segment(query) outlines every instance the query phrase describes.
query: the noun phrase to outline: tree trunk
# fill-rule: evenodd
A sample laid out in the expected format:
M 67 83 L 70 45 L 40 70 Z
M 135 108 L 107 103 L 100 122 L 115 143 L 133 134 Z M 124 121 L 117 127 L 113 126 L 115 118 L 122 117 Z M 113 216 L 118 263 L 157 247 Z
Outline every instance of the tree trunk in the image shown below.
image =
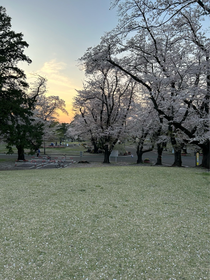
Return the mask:
M 204 143 L 202 147 L 203 157 L 201 166 L 205 168 L 208 168 L 209 170 L 210 166 L 210 141 L 208 140 L 207 139 L 206 143 Z
M 140 140 L 137 145 L 137 151 L 136 149 L 137 159 L 137 164 L 143 163 L 143 161 L 142 157 L 144 152 L 143 151 L 143 146 L 144 140 L 140 139 Z
M 143 163 L 143 161 L 142 157 L 144 152 L 143 153 L 142 149 L 141 149 L 137 151 L 137 164 L 142 163 Z
M 16 146 L 16 147 L 18 151 L 18 161 L 21 160 L 25 160 L 24 149 L 22 146 Z
M 177 166 L 175 167 L 181 167 L 182 165 L 181 149 L 182 148 L 179 148 L 175 146 L 174 148 L 173 146 L 174 150 L 174 163 L 172 165 L 173 167 Z
M 157 160 L 155 165 L 162 165 L 162 154 L 164 145 L 162 144 L 157 144 L 157 149 L 158 153 Z
M 94 153 L 98 153 L 98 151 L 99 147 L 98 147 L 97 143 L 93 137 L 91 138 L 91 142 L 93 146 L 93 151 Z
M 177 144 L 176 138 L 173 135 L 172 130 L 171 132 L 171 143 L 174 150 L 174 163 L 171 165 L 174 167 L 181 167 L 182 165 L 181 150 L 181 145 Z
M 104 150 L 104 159 L 103 163 L 110 163 L 109 158 L 111 153 L 108 148 L 108 145 L 105 145 Z
M 143 146 L 142 144 L 140 148 L 140 144 L 139 146 L 138 144 L 136 153 L 137 155 L 137 164 L 142 163 L 143 163 L 143 161 L 142 157 L 144 153 L 149 152 L 153 150 L 153 147 L 146 150 L 143 150 Z
M 97 144 L 93 143 L 94 149 L 94 153 L 98 153 L 98 148 Z

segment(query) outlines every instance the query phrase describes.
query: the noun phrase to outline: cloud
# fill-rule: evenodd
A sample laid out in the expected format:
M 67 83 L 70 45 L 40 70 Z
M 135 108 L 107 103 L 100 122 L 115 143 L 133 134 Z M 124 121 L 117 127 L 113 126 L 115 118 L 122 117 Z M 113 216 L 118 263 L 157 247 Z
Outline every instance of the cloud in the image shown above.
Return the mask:
M 64 69 L 66 68 L 66 64 L 63 62 L 57 62 L 56 59 L 54 59 L 48 62 L 45 62 L 42 68 L 41 67 L 41 71 L 43 71 L 45 73 L 59 73 L 59 71 Z
M 44 63 L 43 67 L 38 71 L 40 75 L 41 75 L 45 76 L 48 80 L 48 86 L 52 85 L 55 86 L 63 87 L 67 89 L 75 89 L 73 81 L 68 77 L 65 71 L 67 67 L 67 64 L 63 62 L 58 62 L 54 59 L 52 60 Z

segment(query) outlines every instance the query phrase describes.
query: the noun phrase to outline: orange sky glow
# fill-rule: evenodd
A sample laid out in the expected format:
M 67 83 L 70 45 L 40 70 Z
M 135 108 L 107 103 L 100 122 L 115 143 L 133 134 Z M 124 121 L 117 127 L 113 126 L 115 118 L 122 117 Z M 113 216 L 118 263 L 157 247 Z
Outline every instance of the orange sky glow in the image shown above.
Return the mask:
M 56 112 L 60 115 L 57 118 L 60 123 L 69 123 L 73 120 L 74 114 L 73 107 L 72 109 L 73 104 L 73 100 L 77 92 L 75 91 L 82 88 L 82 83 L 83 75 L 82 71 L 78 72 L 78 79 L 73 79 L 69 78 L 66 72 L 66 64 L 62 62 L 57 62 L 56 58 L 44 63 L 44 64 L 36 73 L 41 76 L 45 77 L 47 80 L 47 87 L 46 96 L 59 96 L 59 98 L 64 100 L 66 105 L 65 109 L 68 111 L 68 116 L 59 110 Z M 34 80 L 34 73 L 31 73 L 26 67 L 26 74 L 29 80 L 29 83 Z
M 74 112 L 72 110 L 72 106 L 71 104 L 67 104 L 66 102 L 66 110 L 68 111 L 69 115 L 63 114 L 62 112 L 58 112 L 59 114 L 59 115 L 58 119 L 60 123 L 69 123 L 73 120 L 74 116 Z

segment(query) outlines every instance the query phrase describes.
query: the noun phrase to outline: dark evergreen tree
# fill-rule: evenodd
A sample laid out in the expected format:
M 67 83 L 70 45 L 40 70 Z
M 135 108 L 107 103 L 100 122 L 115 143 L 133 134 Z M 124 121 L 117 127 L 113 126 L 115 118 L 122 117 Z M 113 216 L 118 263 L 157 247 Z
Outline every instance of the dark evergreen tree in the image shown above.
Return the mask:
M 11 19 L 6 13 L 6 9 L 0 6 L 0 131 L 5 131 L 7 126 L 10 121 L 13 114 L 24 114 L 23 109 L 20 105 L 25 103 L 26 97 L 24 90 L 29 86 L 26 82 L 26 77 L 23 71 L 17 67 L 18 62 L 26 61 L 27 63 L 31 63 L 31 60 L 24 54 L 24 50 L 28 45 L 23 39 L 22 33 L 16 33 L 13 31 L 11 31 Z
M 69 124 L 65 123 L 61 123 L 60 125 L 59 123 L 58 129 L 56 131 L 59 138 L 60 143 L 66 140 L 66 135 L 68 128 Z
M 34 125 L 33 115 L 32 111 L 35 105 L 37 95 L 40 94 L 38 90 L 31 98 L 27 94 L 28 85 L 26 81 L 26 77 L 23 71 L 18 66 L 18 62 L 24 62 L 31 63 L 31 59 L 24 54 L 24 49 L 29 46 L 23 39 L 23 33 L 16 33 L 11 30 L 11 18 L 6 13 L 6 9 L 0 6 L 0 132 L 7 144 L 10 152 L 12 151 L 12 145 L 16 146 L 18 150 L 18 159 L 24 159 L 24 148 L 35 149 L 41 145 L 41 141 L 42 125 L 38 124 Z

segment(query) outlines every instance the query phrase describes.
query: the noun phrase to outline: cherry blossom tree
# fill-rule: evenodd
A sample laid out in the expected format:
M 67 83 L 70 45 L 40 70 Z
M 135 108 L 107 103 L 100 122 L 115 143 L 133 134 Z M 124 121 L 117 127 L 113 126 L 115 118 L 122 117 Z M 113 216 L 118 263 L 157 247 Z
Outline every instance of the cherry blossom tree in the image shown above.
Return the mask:
M 75 115 L 73 119 L 69 125 L 67 130 L 66 135 L 67 138 L 71 138 L 73 141 L 82 140 L 89 140 L 89 134 L 87 133 L 87 129 L 85 125 L 84 127 L 84 122 L 83 118 L 80 113 L 75 113 Z
M 101 42 L 98 46 L 88 49 L 81 60 L 85 63 L 87 72 L 91 73 L 101 65 L 105 65 L 109 63 L 133 79 L 142 86 L 143 90 L 153 103 L 153 107 L 161 118 L 168 122 L 171 142 L 175 151 L 175 160 L 174 165 L 181 166 L 181 148 L 184 142 L 198 145 L 203 150 L 203 159 L 202 166 L 209 167 L 210 152 L 209 147 L 210 140 L 209 133 L 209 100 L 210 96 L 209 87 L 209 40 L 202 31 L 200 20 L 203 14 L 192 8 L 178 10 L 175 13 L 173 9 L 168 12 L 173 15 L 164 21 L 160 10 L 149 1 L 131 1 L 115 1 L 115 4 L 123 3 L 119 5 L 119 12 L 121 16 L 118 26 L 103 37 Z M 190 5 L 190 1 L 185 2 Z
M 59 110 L 68 115 L 68 113 L 65 108 L 65 102 L 64 100 L 59 98 L 59 96 L 46 96 L 46 94 L 41 94 L 38 98 L 36 105 L 35 114 L 36 118 L 43 123 L 43 128 L 44 134 L 43 133 L 44 153 L 45 155 L 45 147 L 46 141 L 52 137 L 56 134 L 56 130 L 59 129 L 59 123 L 57 122 L 57 118 L 59 115 L 58 110 L 59 112 Z
M 142 158 L 143 154 L 152 151 L 154 147 L 154 143 L 151 141 L 152 125 L 153 127 L 157 124 L 156 123 L 152 117 L 151 119 L 151 112 L 149 108 L 148 104 L 143 104 L 142 100 L 140 103 L 135 102 L 134 108 L 133 109 L 126 123 L 126 132 L 130 139 L 131 137 L 136 145 L 137 163 L 143 163 L 143 159 Z M 145 140 L 150 140 L 151 143 L 149 143 L 150 147 L 149 148 L 147 143 L 145 146 Z
M 157 154 L 158 154 L 157 158 L 156 165 L 162 165 L 162 153 L 164 148 L 168 140 L 168 128 L 167 123 L 164 119 L 159 117 L 158 113 L 154 110 L 152 102 L 148 99 L 142 96 L 135 98 L 135 101 L 132 110 L 128 119 L 126 123 L 126 131 L 127 137 L 132 138 L 136 145 L 137 163 L 142 163 L 143 161 L 142 157 L 144 153 L 151 152 L 154 148 L 156 144 L 157 147 Z
M 113 0 L 110 8 L 118 8 L 119 19 L 120 23 L 123 23 L 124 27 L 133 24 L 138 17 L 138 21 L 136 21 L 136 27 L 145 27 L 144 22 L 139 21 L 139 10 L 142 6 L 144 8 L 146 15 L 149 20 L 150 26 L 155 27 L 168 23 L 176 17 L 183 13 L 188 12 L 192 10 L 196 10 L 196 17 L 200 18 L 204 18 L 210 14 L 210 4 L 208 0 L 157 0 L 153 1 L 149 0 Z M 126 24 L 125 19 L 128 19 Z
M 129 78 L 125 76 L 122 72 L 117 69 L 113 69 L 113 67 L 104 67 L 103 65 L 96 70 L 86 82 L 83 90 L 78 90 L 75 99 L 74 106 L 81 115 L 83 122 L 83 127 L 89 135 L 91 142 L 104 150 L 104 163 L 109 163 L 109 157 L 115 145 L 124 131 L 124 125 L 130 109 L 135 90 L 135 83 Z

